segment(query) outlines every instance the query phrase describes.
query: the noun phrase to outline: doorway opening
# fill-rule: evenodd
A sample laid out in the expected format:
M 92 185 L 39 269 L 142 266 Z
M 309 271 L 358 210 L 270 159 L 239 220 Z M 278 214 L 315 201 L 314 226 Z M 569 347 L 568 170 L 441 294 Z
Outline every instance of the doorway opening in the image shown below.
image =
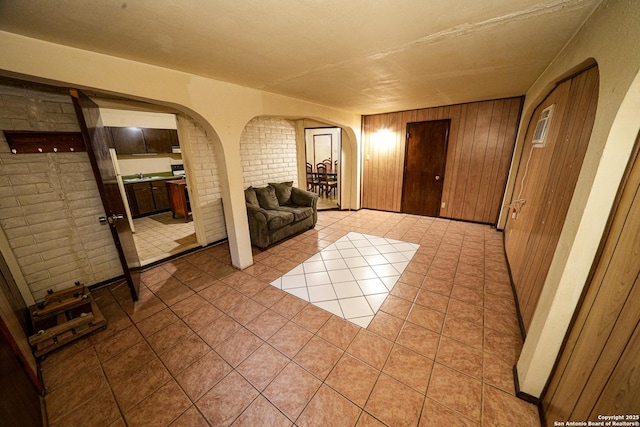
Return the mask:
M 333 127 L 331 128 L 305 128 L 306 190 L 316 192 L 319 196 L 317 210 L 340 209 L 341 159 L 341 128 Z
M 112 140 L 111 154 L 121 195 L 123 200 L 141 266 L 146 266 L 172 257 L 199 246 L 191 213 L 189 191 L 178 133 L 175 114 L 119 110 L 101 109 L 101 115 L 106 129 Z

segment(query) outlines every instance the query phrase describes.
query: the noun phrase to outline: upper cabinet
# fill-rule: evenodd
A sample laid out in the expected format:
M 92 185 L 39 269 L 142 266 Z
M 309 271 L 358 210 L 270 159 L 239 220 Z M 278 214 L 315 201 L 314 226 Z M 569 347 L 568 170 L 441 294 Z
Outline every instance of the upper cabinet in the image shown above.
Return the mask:
M 172 140 L 171 135 L 172 132 L 177 134 L 176 130 L 164 129 L 142 129 L 146 147 L 146 153 L 171 153 Z
M 133 127 L 112 127 L 110 129 L 116 153 L 121 154 L 139 154 L 146 153 L 145 144 L 142 129 Z
M 109 128 L 113 142 L 113 146 L 118 154 L 149 154 L 172 153 L 172 146 L 178 146 L 177 130 L 173 129 L 158 129 L 127 127 L 111 127 Z

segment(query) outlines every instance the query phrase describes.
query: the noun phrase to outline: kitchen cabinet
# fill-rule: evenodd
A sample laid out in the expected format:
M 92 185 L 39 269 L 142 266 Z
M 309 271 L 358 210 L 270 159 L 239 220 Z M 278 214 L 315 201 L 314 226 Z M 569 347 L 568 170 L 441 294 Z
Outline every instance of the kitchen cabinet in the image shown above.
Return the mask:
M 145 144 L 142 129 L 130 127 L 112 127 L 110 130 L 116 153 L 121 154 L 137 154 L 146 153 Z
M 186 181 L 185 179 L 166 181 L 167 191 L 169 199 L 170 208 L 174 218 L 177 215 L 183 216 L 186 221 L 191 213 L 190 205 Z
M 160 212 L 169 210 L 170 206 L 165 181 L 161 181 L 142 182 L 129 184 L 125 184 L 125 189 L 130 207 L 131 213 L 134 218 Z
M 110 146 L 116 149 L 116 154 L 165 154 L 172 153 L 172 146 L 178 146 L 178 142 L 177 131 L 173 129 L 158 129 L 146 128 L 124 127 L 109 127 L 112 142 Z
M 171 135 L 171 130 L 167 129 L 154 129 L 146 128 L 142 130 L 144 138 L 146 150 L 147 153 L 171 153 L 172 140 Z
M 150 183 L 156 211 L 165 211 L 170 209 L 170 205 L 166 185 L 166 181 L 155 181 Z

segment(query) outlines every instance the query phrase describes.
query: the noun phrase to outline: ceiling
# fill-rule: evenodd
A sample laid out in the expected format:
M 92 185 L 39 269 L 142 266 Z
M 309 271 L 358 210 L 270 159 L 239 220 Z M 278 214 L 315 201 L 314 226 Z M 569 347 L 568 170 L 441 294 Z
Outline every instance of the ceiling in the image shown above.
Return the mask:
M 528 89 L 602 0 L 194 0 L 184 1 L 166 0 L 0 0 L 0 30 L 208 77 L 362 114 L 396 111 L 521 95 Z

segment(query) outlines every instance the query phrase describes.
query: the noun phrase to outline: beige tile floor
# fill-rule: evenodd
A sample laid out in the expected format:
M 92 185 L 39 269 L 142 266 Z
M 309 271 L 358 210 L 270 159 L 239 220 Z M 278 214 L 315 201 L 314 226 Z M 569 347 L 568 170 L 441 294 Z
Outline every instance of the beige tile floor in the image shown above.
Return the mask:
M 487 226 L 383 212 L 362 210 L 357 212 L 321 211 L 317 227 L 264 251 L 255 251 L 254 265 L 240 272 L 229 266 L 229 249 L 224 243 L 152 268 L 143 274 L 140 301 L 132 304 L 122 283 L 93 292 L 109 323 L 108 328 L 51 354 L 41 364 L 47 393 L 45 400 L 49 420 L 52 426 L 208 426 L 384 426 L 539 426 L 537 408 L 514 397 L 512 368 L 522 347 L 499 233 Z M 421 246 L 366 330 L 268 284 L 351 231 L 417 243 Z
M 318 199 L 318 204 L 317 206 L 318 210 L 325 210 L 336 209 L 340 206 L 338 206 L 338 201 L 334 195 L 332 194 L 328 196 L 324 195 L 326 194 L 321 194 Z
M 187 221 L 182 217 L 173 218 L 171 211 L 134 219 L 135 232 L 133 235 L 141 265 L 147 265 L 160 260 L 166 259 L 198 246 L 195 234 L 194 224 L 191 218 Z

